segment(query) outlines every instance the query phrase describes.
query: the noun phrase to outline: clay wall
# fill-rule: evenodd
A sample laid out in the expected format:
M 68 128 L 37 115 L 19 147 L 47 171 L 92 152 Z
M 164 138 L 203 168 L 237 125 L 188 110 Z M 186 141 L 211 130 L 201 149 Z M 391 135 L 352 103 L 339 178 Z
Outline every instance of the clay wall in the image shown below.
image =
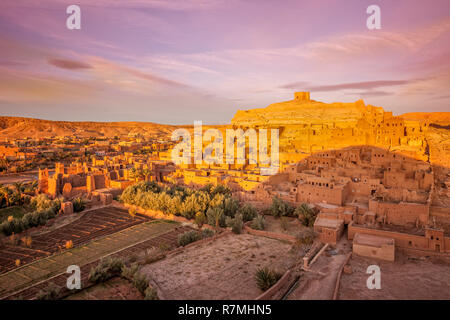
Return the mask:
M 383 230 L 367 228 L 361 226 L 355 225 L 353 222 L 348 225 L 348 239 L 351 241 L 356 233 L 367 234 L 384 237 L 391 238 L 395 239 L 395 246 L 405 249 L 410 249 L 430 251 L 436 251 L 436 247 L 431 246 L 429 239 L 424 236 Z M 450 237 L 444 237 L 444 248 L 439 248 L 440 252 L 450 252 L 450 247 L 448 246 L 450 243 Z
M 391 223 L 397 225 L 415 224 L 417 220 L 423 224 L 427 224 L 429 217 L 429 204 L 406 203 L 402 202 L 398 203 L 382 202 L 371 199 L 369 202 L 369 210 L 375 213 L 380 217 L 386 216 L 386 223 Z

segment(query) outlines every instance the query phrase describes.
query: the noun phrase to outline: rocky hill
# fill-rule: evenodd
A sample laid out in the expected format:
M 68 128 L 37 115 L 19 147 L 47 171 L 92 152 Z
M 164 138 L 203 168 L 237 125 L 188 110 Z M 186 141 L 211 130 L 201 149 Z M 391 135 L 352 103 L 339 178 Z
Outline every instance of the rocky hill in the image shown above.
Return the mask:
M 447 167 L 450 166 L 450 143 L 449 136 L 450 112 L 426 113 L 408 113 L 400 116 L 396 116 L 380 107 L 365 104 L 362 100 L 351 103 L 324 103 L 310 99 L 310 92 L 296 92 L 293 100 L 271 104 L 265 108 L 237 111 L 231 122 L 234 127 L 249 128 L 278 128 L 280 132 L 280 161 L 285 162 L 296 162 L 315 152 L 342 148 L 359 145 L 370 145 L 380 147 L 419 159 Z
M 173 126 L 146 122 L 83 122 L 53 121 L 29 118 L 15 117 L 3 117 L 0 117 L 0 138 L 6 138 L 10 139 L 30 137 L 33 138 L 47 138 L 61 136 L 92 137 L 112 137 L 117 136 L 121 137 L 140 134 L 141 136 L 164 137 L 170 135 L 174 128 Z

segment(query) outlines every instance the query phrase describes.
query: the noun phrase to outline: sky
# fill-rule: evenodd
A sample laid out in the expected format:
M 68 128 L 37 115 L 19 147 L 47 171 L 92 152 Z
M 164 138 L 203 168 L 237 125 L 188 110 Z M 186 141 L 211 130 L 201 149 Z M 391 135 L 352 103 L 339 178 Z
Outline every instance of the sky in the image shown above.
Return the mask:
M 271 103 L 291 100 L 295 91 L 311 91 L 311 99 L 327 102 L 352 102 L 360 99 L 398 114 L 409 112 L 450 111 L 450 0 L 369 0 L 270 0 L 0 0 L 0 115 L 30 117 L 54 120 L 85 121 L 147 121 L 170 124 L 192 124 L 196 119 L 211 124 L 228 124 L 237 110 L 265 107 Z M 74 3 L 81 8 L 81 30 L 68 30 L 66 8 Z M 381 10 L 381 29 L 369 30 L 366 25 L 368 5 L 377 4 Z

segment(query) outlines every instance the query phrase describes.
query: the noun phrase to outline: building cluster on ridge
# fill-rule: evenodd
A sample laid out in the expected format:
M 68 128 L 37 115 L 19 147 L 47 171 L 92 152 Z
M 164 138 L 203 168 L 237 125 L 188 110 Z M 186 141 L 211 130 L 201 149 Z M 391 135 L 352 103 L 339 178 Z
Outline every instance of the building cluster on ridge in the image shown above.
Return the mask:
M 242 164 L 182 164 L 175 166 L 171 160 L 171 152 L 174 142 L 168 140 L 151 147 L 151 153 L 140 153 L 141 147 L 111 150 L 110 146 L 102 153 L 92 157 L 90 161 L 78 162 L 68 166 L 58 163 L 51 177 L 48 169 L 39 170 L 39 192 L 46 193 L 53 197 L 61 196 L 69 198 L 84 194 L 93 200 L 108 203 L 126 187 L 138 180 L 153 180 L 161 183 L 186 185 L 194 188 L 210 184 L 225 184 L 232 190 L 234 197 L 243 202 L 249 202 L 258 207 L 267 207 L 276 196 L 296 206 L 306 202 L 319 212 L 314 228 L 323 242 L 336 243 L 347 227 L 349 238 L 360 243 L 354 247 L 361 253 L 392 260 L 395 248 L 443 252 L 450 252 L 450 239 L 445 229 L 438 225 L 432 212 L 434 207 L 449 207 L 450 171 L 445 165 L 449 162 L 447 154 L 435 154 L 426 135 L 432 122 L 408 120 L 362 102 L 327 104 L 311 100 L 308 92 L 296 92 L 294 100 L 271 105 L 266 108 L 237 112 L 230 125 L 218 129 L 276 128 L 280 130 L 280 173 L 270 176 L 261 175 L 261 165 L 250 164 L 248 159 Z M 135 173 L 147 171 L 147 176 Z M 250 150 L 247 144 L 246 153 Z

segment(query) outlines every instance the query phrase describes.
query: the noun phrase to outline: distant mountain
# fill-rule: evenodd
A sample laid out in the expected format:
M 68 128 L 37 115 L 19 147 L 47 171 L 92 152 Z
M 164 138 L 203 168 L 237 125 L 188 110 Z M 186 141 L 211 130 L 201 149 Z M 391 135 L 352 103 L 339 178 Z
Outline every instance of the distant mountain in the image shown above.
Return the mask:
M 149 122 L 81 122 L 59 121 L 54 121 L 20 117 L 12 117 L 0 116 L 0 138 L 6 138 L 13 139 L 30 137 L 33 138 L 47 138 L 61 136 L 92 137 L 112 137 L 116 136 L 120 137 L 138 135 L 145 137 L 168 137 L 176 126 L 158 124 Z
M 443 126 L 449 126 L 450 124 L 450 112 L 415 112 L 413 113 L 406 113 L 399 116 L 403 118 L 403 119 L 411 121 L 419 121 L 423 120 L 428 121 L 432 124 Z

